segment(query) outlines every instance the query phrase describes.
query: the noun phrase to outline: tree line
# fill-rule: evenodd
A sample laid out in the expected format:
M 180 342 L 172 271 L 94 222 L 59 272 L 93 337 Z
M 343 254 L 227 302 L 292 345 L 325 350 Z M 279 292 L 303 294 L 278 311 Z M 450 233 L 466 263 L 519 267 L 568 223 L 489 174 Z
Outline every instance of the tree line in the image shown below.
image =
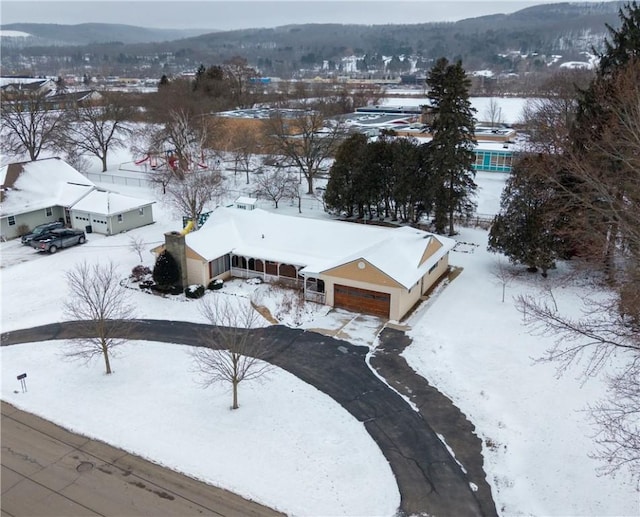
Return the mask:
M 519 296 L 517 304 L 534 332 L 555 337 L 554 345 L 547 351 L 545 359 L 558 362 L 561 370 L 577 363 L 582 365 L 586 376 L 594 375 L 615 355 L 623 360 L 623 367 L 609 379 L 609 397 L 592 405 L 591 414 L 598 430 L 596 440 L 599 446 L 595 456 L 602 459 L 605 473 L 627 468 L 636 478 L 640 478 L 640 439 L 637 416 L 640 410 L 640 10 L 635 0 L 620 9 L 620 29 L 610 28 L 594 79 L 585 85 L 556 85 L 555 94 L 532 103 L 526 113 L 531 132 L 531 141 L 514 168 L 502 196 L 500 213 L 495 218 L 489 236 L 489 250 L 503 253 L 513 262 L 548 275 L 558 260 L 572 258 L 576 272 L 587 271 L 598 279 L 602 292 L 584 298 L 583 316 L 574 318 L 559 311 L 553 299 L 542 299 L 529 295 Z
M 355 134 L 346 139 L 337 151 L 330 173 L 325 195 L 325 203 L 331 209 L 348 217 L 389 218 L 406 222 L 418 223 L 424 216 L 432 216 L 436 232 L 454 234 L 454 216 L 469 216 L 475 209 L 473 198 L 477 186 L 474 180 L 475 175 L 472 165 L 475 158 L 474 151 L 475 111 L 469 101 L 469 81 L 460 62 L 451 63 L 445 58 L 440 58 L 431 70 L 426 80 L 431 109 L 428 124 L 433 137 L 429 143 L 419 144 L 416 139 L 396 138 L 391 131 L 370 142 L 364 134 Z

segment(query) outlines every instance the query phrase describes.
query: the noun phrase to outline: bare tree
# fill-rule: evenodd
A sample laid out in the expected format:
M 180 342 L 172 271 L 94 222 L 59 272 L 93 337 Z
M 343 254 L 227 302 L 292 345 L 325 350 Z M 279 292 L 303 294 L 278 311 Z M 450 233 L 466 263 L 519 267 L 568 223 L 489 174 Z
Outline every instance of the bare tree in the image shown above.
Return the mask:
M 209 139 L 209 125 L 203 114 L 197 114 L 185 108 L 177 108 L 168 112 L 165 124 L 152 135 L 150 145 L 149 154 L 160 153 L 168 155 L 167 162 L 171 172 L 179 178 L 183 178 L 187 172 L 201 168 L 203 155 Z
M 502 295 L 501 300 L 503 304 L 505 301 L 506 289 L 508 285 L 510 285 L 514 278 L 514 273 L 507 260 L 505 260 L 503 256 L 499 256 L 497 261 L 493 272 L 493 276 L 497 279 L 502 288 Z
M 256 326 L 259 320 L 258 314 L 249 303 L 238 306 L 225 298 L 211 297 L 203 299 L 200 307 L 202 315 L 208 320 L 211 326 L 205 338 L 205 346 L 194 348 L 192 352 L 194 370 L 199 376 L 199 382 L 204 388 L 217 383 L 230 383 L 232 388 L 232 409 L 238 409 L 238 386 L 241 382 L 257 379 L 265 375 L 271 368 L 270 364 L 262 360 L 263 350 L 252 337 L 251 329 Z
M 264 170 L 262 174 L 258 175 L 256 180 L 257 186 L 255 193 L 274 202 L 276 210 L 278 207 L 278 203 L 283 199 L 293 199 L 299 197 L 299 185 L 297 179 L 288 172 L 281 169 Z
M 219 171 L 196 170 L 189 173 L 182 179 L 176 179 L 170 183 L 166 188 L 167 194 L 170 202 L 180 215 L 186 216 L 194 222 L 194 229 L 198 229 L 200 216 L 210 202 L 219 199 L 223 192 L 222 187 L 223 178 Z
M 346 134 L 346 130 L 338 123 L 329 124 L 322 113 L 316 110 L 301 110 L 297 116 L 289 118 L 280 111 L 276 112 L 268 121 L 266 125 L 267 137 L 270 141 L 273 153 L 281 155 L 292 164 L 297 166 L 306 179 L 308 186 L 307 193 L 313 195 L 313 182 L 318 175 L 325 160 L 331 158 Z
M 57 149 L 59 139 L 64 132 L 67 122 L 67 117 L 64 111 L 54 110 L 48 102 L 44 93 L 35 93 L 26 91 L 11 99 L 4 97 L 0 103 L 0 132 L 2 136 L 0 143 L 0 148 L 6 155 L 20 155 L 27 153 L 31 161 L 37 160 L 43 150 Z
M 553 299 L 528 295 L 517 298 L 517 307 L 525 316 L 525 323 L 534 334 L 550 337 L 554 343 L 540 360 L 557 362 L 560 373 L 572 365 L 581 365 L 585 379 L 601 371 L 614 355 L 627 363 L 621 374 L 610 377 L 608 398 L 591 407 L 591 417 L 600 430 L 595 438 L 600 450 L 595 455 L 606 461 L 604 471 L 612 472 L 626 466 L 635 478 L 640 478 L 640 457 L 637 439 L 629 438 L 638 434 L 637 420 L 640 409 L 640 397 L 638 391 L 638 369 L 640 365 L 640 242 L 640 158 L 640 61 L 631 56 L 628 63 L 607 75 L 594 80 L 579 107 L 575 122 L 568 133 L 563 126 L 560 136 L 548 123 L 542 128 L 550 131 L 549 137 L 539 139 L 550 151 L 557 145 L 560 167 L 549 174 L 554 193 L 561 202 L 568 237 L 579 251 L 578 266 L 604 273 L 598 294 L 584 298 L 582 316 L 573 318 L 559 310 Z
M 237 108 L 252 108 L 256 101 L 255 85 L 252 84 L 259 75 L 254 68 L 249 67 L 246 59 L 239 56 L 235 56 L 224 62 L 224 74 L 228 84 L 230 97 Z
M 106 264 L 81 262 L 65 274 L 70 292 L 69 297 L 64 304 L 64 312 L 66 316 L 80 322 L 82 338 L 73 341 L 65 355 L 70 358 L 82 360 L 86 362 L 97 356 L 103 356 L 107 375 L 112 373 L 110 358 L 112 351 L 126 340 L 128 325 L 122 321 L 118 321 L 117 326 L 113 320 L 125 320 L 135 317 L 134 307 L 128 301 L 128 291 L 120 285 L 120 278 L 116 267 L 112 261 Z
M 138 236 L 131 236 L 129 240 L 129 249 L 137 254 L 141 264 L 143 261 L 143 252 L 147 250 L 147 244 L 142 237 Z
M 133 109 L 125 101 L 121 94 L 110 92 L 103 92 L 101 100 L 77 105 L 71 111 L 71 120 L 65 132 L 60 135 L 61 141 L 64 148 L 96 156 L 102 163 L 102 172 L 107 171 L 107 157 L 109 150 L 125 147 L 126 138 L 132 131 L 124 124 L 132 117 Z
M 250 129 L 245 127 L 237 126 L 232 129 L 228 145 L 231 149 L 235 164 L 234 173 L 240 168 L 245 172 L 246 180 L 246 184 L 250 184 L 250 179 L 249 175 L 252 169 L 253 159 L 259 147 L 258 139 L 256 133 Z
M 640 464 L 640 429 L 638 423 L 638 415 L 640 415 L 640 365 L 635 363 L 621 374 L 609 378 L 609 395 L 589 408 L 591 415 L 599 430 L 594 438 L 597 444 L 597 449 L 591 456 L 601 461 L 602 465 L 599 470 L 604 474 L 613 474 L 624 467 L 628 467 L 633 471 L 636 465 Z
M 491 98 L 487 106 L 483 115 L 492 128 L 493 128 L 504 122 L 502 110 L 495 98 Z

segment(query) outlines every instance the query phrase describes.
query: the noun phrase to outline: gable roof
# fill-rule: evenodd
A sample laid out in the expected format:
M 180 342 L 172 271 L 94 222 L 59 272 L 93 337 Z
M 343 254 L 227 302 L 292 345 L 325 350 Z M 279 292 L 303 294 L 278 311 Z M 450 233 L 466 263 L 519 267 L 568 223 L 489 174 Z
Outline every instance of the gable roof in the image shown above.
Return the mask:
M 76 210 L 89 212 L 101 215 L 110 216 L 123 213 L 156 203 L 156 202 L 132 197 L 113 192 L 100 190 L 93 190 L 72 206 L 72 210 Z
M 0 167 L 0 216 L 15 215 L 52 206 L 70 206 L 97 187 L 88 179 L 70 165 L 58 157 L 27 162 L 13 163 Z
M 186 245 L 208 262 L 229 252 L 236 254 L 304 266 L 301 274 L 319 274 L 360 258 L 365 260 L 408 289 L 412 286 L 455 245 L 455 241 L 409 227 L 393 228 L 281 215 L 259 209 L 249 211 L 221 207 L 213 211 L 204 225 L 197 231 L 185 235 Z M 441 246 L 431 246 L 433 253 L 425 260 L 425 251 L 434 240 L 439 242 Z

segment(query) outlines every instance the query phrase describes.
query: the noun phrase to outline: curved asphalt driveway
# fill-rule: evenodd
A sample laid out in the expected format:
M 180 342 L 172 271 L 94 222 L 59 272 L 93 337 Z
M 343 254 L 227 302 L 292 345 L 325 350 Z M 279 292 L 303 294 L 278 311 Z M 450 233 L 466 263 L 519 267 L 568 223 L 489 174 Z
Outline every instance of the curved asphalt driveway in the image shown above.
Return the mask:
M 496 515 L 495 507 L 479 497 L 470 484 L 477 485 L 479 480 L 469 479 L 448 451 L 421 413 L 416 411 L 372 372 L 366 363 L 367 348 L 314 333 L 282 326 L 272 326 L 253 330 L 255 346 L 261 348 L 261 358 L 291 373 L 325 393 L 339 403 L 357 419 L 362 422 L 389 462 L 396 478 L 401 496 L 401 512 L 408 514 L 422 514 L 459 517 Z M 157 320 L 135 320 L 127 323 L 127 338 L 202 346 L 206 338 L 208 325 L 185 322 Z M 2 346 L 37 341 L 83 337 L 85 327 L 79 322 L 65 322 L 9 332 L 0 335 Z

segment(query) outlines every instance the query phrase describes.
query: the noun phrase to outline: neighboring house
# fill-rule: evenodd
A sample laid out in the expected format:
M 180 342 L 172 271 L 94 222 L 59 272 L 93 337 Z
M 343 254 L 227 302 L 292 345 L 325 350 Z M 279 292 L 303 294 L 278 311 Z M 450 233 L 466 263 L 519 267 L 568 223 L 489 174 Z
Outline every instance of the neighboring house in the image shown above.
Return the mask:
M 14 97 L 26 94 L 42 95 L 46 95 L 56 90 L 56 84 L 54 80 L 50 79 L 22 78 L 17 78 L 3 77 L 0 86 L 0 91 L 4 99 L 10 99 Z
M 60 220 L 68 226 L 85 230 L 90 226 L 90 230 L 98 233 L 113 234 L 139 227 L 153 222 L 152 201 L 138 199 L 98 189 L 96 185 L 78 171 L 58 157 L 27 162 L 13 163 L 0 168 L 0 235 L 6 239 L 17 238 L 39 224 Z
M 83 197 L 96 188 L 95 184 L 60 158 L 50 158 L 29 162 L 13 163 L 0 167 L 0 234 L 6 239 L 18 237 L 40 224 L 60 220 L 70 226 L 69 208 Z
M 84 91 L 72 92 L 54 94 L 47 97 L 46 100 L 47 105 L 52 109 L 69 109 L 99 101 L 103 98 L 102 94 L 94 90 L 88 90 Z
M 275 281 L 302 289 L 306 300 L 395 320 L 403 318 L 448 270 L 448 254 L 455 244 L 454 240 L 408 227 L 393 228 L 281 215 L 259 209 L 249 210 L 222 207 L 215 209 L 200 230 L 184 235 L 182 231 L 165 233 L 165 248 L 181 267 L 182 285 L 207 284 L 214 279 L 258 277 L 266 281 Z
M 87 231 L 108 235 L 118 234 L 129 230 L 154 223 L 152 208 L 153 201 L 135 198 L 108 191 L 94 190 L 76 203 L 70 208 L 71 225 L 76 228 L 81 228 Z

